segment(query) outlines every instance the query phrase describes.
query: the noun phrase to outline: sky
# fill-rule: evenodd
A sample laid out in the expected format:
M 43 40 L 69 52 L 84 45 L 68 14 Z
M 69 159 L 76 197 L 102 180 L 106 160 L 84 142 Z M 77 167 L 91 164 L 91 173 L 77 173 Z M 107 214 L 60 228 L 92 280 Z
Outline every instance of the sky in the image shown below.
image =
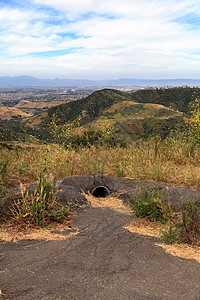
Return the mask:
M 56 0 L 0 0 L 0 76 L 6 76 L 29 75 L 41 78 L 74 78 L 91 79 L 144 78 L 148 79 L 175 78 L 200 79 L 200 0 L 194 0 Z

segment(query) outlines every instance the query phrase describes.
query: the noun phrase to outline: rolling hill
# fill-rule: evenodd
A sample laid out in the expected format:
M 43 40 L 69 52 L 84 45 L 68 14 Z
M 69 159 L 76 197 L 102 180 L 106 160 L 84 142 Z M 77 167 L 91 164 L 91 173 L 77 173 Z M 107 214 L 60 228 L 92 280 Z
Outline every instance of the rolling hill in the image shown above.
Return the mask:
M 170 107 L 181 112 L 188 113 L 188 106 L 191 100 L 196 96 L 200 96 L 200 88 L 198 88 L 192 87 L 194 88 L 186 87 L 179 87 L 175 88 L 146 89 L 135 91 L 137 92 L 130 93 L 131 96 L 133 101 L 141 103 L 148 103 L 161 104 L 165 106 Z
M 13 107 L 16 107 L 14 108 L 25 109 L 23 108 L 28 109 L 45 109 L 53 107 L 59 105 L 63 103 L 63 101 L 44 101 L 46 102 L 40 101 L 36 102 L 25 100 L 23 100 L 21 101 Z
M 126 101 L 130 101 L 132 100 L 131 96 L 120 91 L 108 89 L 103 89 L 105 90 L 100 90 L 95 92 L 89 96 L 83 99 L 67 103 L 54 107 L 50 108 L 47 112 L 37 116 L 29 119 L 28 123 L 30 126 L 36 122 L 39 126 L 43 128 L 47 127 L 54 114 L 56 114 L 58 120 L 59 120 L 58 124 L 63 124 L 66 122 L 70 122 L 81 116 L 82 116 L 85 124 L 96 118 L 100 116 L 104 111 L 104 110 L 108 108 L 115 103 Z
M 17 104 L 13 107 L 19 109 L 23 111 L 30 112 L 30 114 L 34 115 L 35 114 L 41 113 L 46 110 L 52 107 L 57 106 L 61 104 L 65 103 L 65 101 L 34 101 L 22 100 Z
M 62 125 L 68 122 L 72 122 L 81 115 L 81 125 L 83 130 L 87 128 L 98 128 L 106 124 L 110 124 L 113 128 L 114 134 L 129 142 L 134 139 L 145 138 L 159 134 L 164 137 L 168 134 L 169 131 L 177 128 L 184 129 L 185 127 L 185 120 L 182 112 L 176 111 L 173 109 L 160 104 L 150 103 L 141 103 L 144 98 L 140 97 L 140 103 L 133 101 L 134 97 L 133 98 L 134 93 L 125 93 L 117 90 L 106 89 L 95 92 L 86 98 L 73 102 L 63 104 L 52 108 L 41 114 L 28 119 L 26 122 L 26 126 L 34 128 L 35 132 L 39 132 L 41 138 L 46 139 L 50 138 L 49 129 L 49 125 L 54 115 L 56 115 L 57 124 Z
M 106 124 L 112 126 L 115 136 L 120 137 L 128 142 L 133 140 L 149 138 L 158 134 L 165 138 L 170 131 L 175 129 L 186 130 L 186 126 L 188 109 L 188 105 L 193 97 L 194 91 L 198 96 L 200 93 L 200 89 L 184 87 L 186 88 L 148 89 L 141 90 L 133 93 L 127 93 L 112 89 L 105 89 L 97 91 L 83 99 L 66 103 L 56 106 L 50 108 L 44 112 L 34 116 L 23 119 L 21 122 L 27 133 L 40 139 L 50 141 L 51 137 L 49 125 L 53 117 L 56 116 L 56 123 L 59 126 L 72 122 L 81 116 L 81 124 L 82 130 L 90 128 L 97 128 Z M 16 130 L 20 126 L 15 126 L 13 122 L 5 122 L 1 121 L 0 125 L 11 130 Z
M 31 116 L 31 114 L 23 111 L 24 110 L 19 109 L 15 107 L 10 107 L 0 106 L 0 119 L 3 120 L 10 119 L 14 117 L 17 118 L 17 117 L 22 118 L 32 117 Z

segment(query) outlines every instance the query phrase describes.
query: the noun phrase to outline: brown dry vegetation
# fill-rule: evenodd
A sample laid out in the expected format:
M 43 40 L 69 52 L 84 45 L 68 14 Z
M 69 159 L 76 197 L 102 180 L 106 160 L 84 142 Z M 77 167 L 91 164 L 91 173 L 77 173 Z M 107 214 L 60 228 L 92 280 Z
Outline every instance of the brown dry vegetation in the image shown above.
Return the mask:
M 56 106 L 60 104 L 63 104 L 63 101 L 58 101 L 44 102 L 40 101 L 36 102 L 24 100 L 20 101 L 16 106 L 15 104 L 15 108 L 42 108 L 40 109 L 44 108 L 48 108 Z
M 198 247 L 185 244 L 184 243 L 180 244 L 166 245 L 162 243 L 157 243 L 154 245 L 161 247 L 168 253 L 174 256 L 183 257 L 181 258 L 189 259 L 193 259 L 200 263 L 200 251 Z M 128 231 L 139 234 L 147 236 L 153 236 L 161 238 L 160 237 L 160 228 L 159 224 L 155 222 L 153 223 L 149 221 L 143 220 L 140 219 L 138 222 L 133 221 L 133 222 L 124 228 L 128 230 Z
M 4 120 L 7 119 L 11 119 L 11 117 L 15 116 L 19 116 L 23 118 L 26 118 L 31 116 L 31 114 L 25 112 L 17 108 L 13 107 L 8 107 L 0 106 L 0 119 Z
M 14 186 L 18 186 L 19 182 L 26 183 L 35 182 L 39 174 L 44 170 L 49 173 L 52 173 L 56 179 L 76 175 L 82 175 L 98 173 L 111 176 L 125 177 L 142 180 L 148 180 L 156 182 L 163 182 L 183 187 L 200 188 L 200 150 L 196 149 L 192 156 L 185 155 L 184 150 L 180 148 L 172 149 L 167 145 L 159 145 L 158 150 L 154 144 L 150 147 L 144 145 L 139 147 L 133 143 L 127 148 L 114 148 L 112 149 L 102 146 L 79 149 L 78 151 L 68 150 L 60 146 L 52 145 L 43 146 L 35 148 L 26 148 L 21 150 L 17 149 L 13 150 L 3 149 L 0 150 L 0 159 L 1 175 L 5 186 L 9 187 Z
M 62 224 L 58 223 L 52 223 L 50 227 L 49 228 L 31 227 L 27 228 L 23 230 L 17 226 L 13 226 L 13 223 L 8 223 L 4 226 L 0 227 L 0 237 L 4 240 L 8 242 L 18 242 L 19 240 L 30 239 L 42 240 L 46 241 L 53 240 L 64 240 L 78 234 L 79 232 L 77 228 L 75 227 L 74 226 L 73 231 L 63 235 L 62 233 L 64 233 L 70 229 L 70 231 L 73 225 L 72 222 L 67 221 L 69 222 L 63 222 Z

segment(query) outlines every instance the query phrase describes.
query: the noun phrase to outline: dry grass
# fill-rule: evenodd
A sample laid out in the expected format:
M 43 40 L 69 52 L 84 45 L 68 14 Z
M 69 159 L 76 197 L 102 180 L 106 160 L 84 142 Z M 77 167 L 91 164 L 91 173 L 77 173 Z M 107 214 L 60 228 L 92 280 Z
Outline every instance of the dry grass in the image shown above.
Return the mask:
M 84 197 L 85 197 L 90 205 L 95 208 L 100 208 L 98 207 L 104 208 L 121 209 L 127 212 L 127 213 L 131 213 L 131 212 L 130 208 L 124 205 L 122 200 L 119 199 L 115 197 L 111 197 L 100 198 L 96 198 L 90 194 L 87 194 L 83 192 Z
M 20 150 L 12 150 L 4 149 L 0 150 L 0 165 L 3 181 L 5 186 L 18 186 L 19 182 L 26 183 L 31 183 L 35 181 L 42 170 L 53 174 L 56 179 L 76 175 L 83 175 L 99 173 L 105 175 L 131 178 L 141 180 L 147 180 L 157 182 L 162 182 L 184 187 L 200 188 L 200 152 L 198 149 L 192 157 L 187 157 L 180 148 L 175 151 L 170 150 L 168 146 L 161 146 L 156 154 L 153 145 L 149 146 L 137 146 L 133 143 L 128 149 L 122 148 L 109 149 L 105 147 L 93 147 L 82 149 L 76 152 L 72 150 L 67 151 L 63 148 L 55 145 L 44 146 Z
M 0 227 L 0 235 L 2 239 L 3 240 L 7 242 L 11 242 L 15 243 L 21 240 L 27 239 L 46 240 L 46 241 L 53 240 L 64 240 L 78 234 L 79 232 L 77 228 L 73 226 L 72 222 L 68 221 L 67 222 L 59 223 L 52 223 L 50 227 L 49 228 L 31 227 L 25 228 L 23 229 L 17 226 L 13 227 L 13 223 L 7 223 L 4 227 Z M 61 234 L 68 230 L 70 231 L 72 229 L 74 230 L 68 234 Z
M 193 259 L 200 263 L 200 251 L 199 247 L 196 247 L 185 244 L 181 244 L 165 245 L 161 243 L 156 243 L 156 246 L 162 247 L 166 252 L 174 256 L 175 256 L 187 259 Z M 151 222 L 144 219 L 138 219 L 137 222 L 134 219 L 128 226 L 124 227 L 126 229 L 131 232 L 139 234 L 148 236 L 152 236 L 160 238 L 160 227 L 158 223 L 156 222 Z
M 34 102 L 26 100 L 24 100 L 20 101 L 16 106 L 15 104 L 15 108 L 48 108 L 56 106 L 64 103 L 64 101 L 50 101 L 44 102 L 40 101 L 38 102 Z
M 138 219 L 137 221 L 135 220 L 132 221 L 128 226 L 124 227 L 126 229 L 131 232 L 132 232 L 143 235 L 158 237 L 160 237 L 160 227 L 158 223 L 156 222 L 153 223 L 147 220 L 143 219 Z
M 191 259 L 195 260 L 200 263 L 200 249 L 197 247 L 192 247 L 186 244 L 176 244 L 172 245 L 156 244 L 157 246 L 161 247 L 168 253 L 174 256 L 180 257 L 186 259 Z
M 27 113 L 17 108 L 13 107 L 7 107 L 1 106 L 0 113 L 0 118 L 3 120 L 7 119 L 11 119 L 11 117 L 16 116 L 21 116 L 22 118 L 26 118 L 32 116 L 30 113 Z
M 116 103 L 111 106 L 112 107 L 108 109 L 107 112 L 113 112 L 122 110 L 127 107 L 139 104 L 140 103 L 138 103 L 131 101 L 124 101 L 122 102 Z

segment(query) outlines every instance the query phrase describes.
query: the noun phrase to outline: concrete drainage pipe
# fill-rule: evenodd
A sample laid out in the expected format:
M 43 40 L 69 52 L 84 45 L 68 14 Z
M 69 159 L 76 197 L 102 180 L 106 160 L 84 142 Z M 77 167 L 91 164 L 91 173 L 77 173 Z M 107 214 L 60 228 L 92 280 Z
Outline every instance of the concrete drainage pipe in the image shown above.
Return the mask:
M 104 198 L 110 195 L 110 192 L 108 188 L 104 186 L 98 186 L 94 188 L 91 194 L 95 197 L 99 198 L 101 198 L 99 197 Z

